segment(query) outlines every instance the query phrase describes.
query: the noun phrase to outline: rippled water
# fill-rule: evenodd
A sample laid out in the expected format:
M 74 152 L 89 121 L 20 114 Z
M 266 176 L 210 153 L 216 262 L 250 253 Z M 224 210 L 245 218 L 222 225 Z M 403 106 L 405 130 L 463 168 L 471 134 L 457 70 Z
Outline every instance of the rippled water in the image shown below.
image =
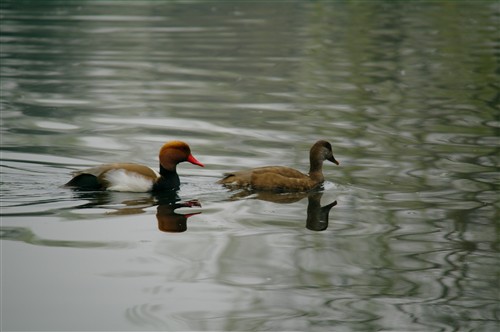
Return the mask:
M 83 1 L 1 1 L 1 25 L 2 219 L 2 330 L 133 330 L 474 331 L 493 331 L 500 328 L 499 264 L 500 234 L 499 214 L 500 90 L 498 68 L 500 7 L 497 2 L 233 2 Z M 73 170 L 104 162 L 129 161 L 156 166 L 159 146 L 171 138 L 187 141 L 205 169 L 183 163 L 179 168 L 183 185 L 178 200 L 135 193 L 81 193 L 62 188 Z M 224 171 L 277 164 L 308 170 L 308 148 L 318 139 L 330 140 L 340 166 L 325 164 L 325 190 L 311 195 L 241 195 L 214 184 Z

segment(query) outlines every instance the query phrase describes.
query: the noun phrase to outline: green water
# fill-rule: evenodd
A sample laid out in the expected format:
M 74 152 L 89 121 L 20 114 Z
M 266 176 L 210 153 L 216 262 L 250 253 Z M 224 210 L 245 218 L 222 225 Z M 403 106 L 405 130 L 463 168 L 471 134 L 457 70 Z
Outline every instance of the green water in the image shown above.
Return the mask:
M 496 2 L 399 2 L 385 1 L 357 2 L 97 1 L 2 1 L 0 6 L 1 56 L 1 317 L 3 331 L 221 330 L 226 331 L 495 331 L 500 328 L 499 257 L 500 116 L 499 33 L 500 5 Z M 157 152 L 165 140 L 184 139 L 205 168 L 182 163 L 179 167 L 182 185 L 176 205 L 170 200 L 137 193 L 81 193 L 62 188 L 72 171 L 100 163 L 130 161 L 157 167 Z M 307 171 L 309 147 L 318 139 L 330 140 L 340 166 L 325 164 L 325 189 L 312 195 L 244 195 L 226 190 L 215 183 L 225 171 L 268 165 L 284 165 Z

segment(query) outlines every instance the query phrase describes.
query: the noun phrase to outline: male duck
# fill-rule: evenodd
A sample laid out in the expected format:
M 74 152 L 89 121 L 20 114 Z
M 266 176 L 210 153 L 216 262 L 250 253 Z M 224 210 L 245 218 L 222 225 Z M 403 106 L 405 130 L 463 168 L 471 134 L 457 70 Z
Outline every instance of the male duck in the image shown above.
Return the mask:
M 190 148 L 186 143 L 179 141 L 172 141 L 164 144 L 160 150 L 159 155 L 160 166 L 159 173 L 147 166 L 133 163 L 120 163 L 106 164 L 75 172 L 73 178 L 65 185 L 67 186 L 82 190 L 101 190 L 131 192 L 160 192 L 179 189 L 180 185 L 179 177 L 176 171 L 177 164 L 186 161 L 199 166 L 204 167 L 191 153 Z

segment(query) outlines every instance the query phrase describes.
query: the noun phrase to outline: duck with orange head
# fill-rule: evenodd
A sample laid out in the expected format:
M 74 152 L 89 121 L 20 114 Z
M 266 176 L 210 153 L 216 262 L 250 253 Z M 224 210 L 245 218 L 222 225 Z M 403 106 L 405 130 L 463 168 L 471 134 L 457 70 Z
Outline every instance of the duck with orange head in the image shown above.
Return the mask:
M 131 192 L 155 192 L 159 193 L 167 191 L 178 190 L 180 186 L 180 180 L 176 169 L 178 164 L 186 161 L 199 166 L 204 167 L 205 166 L 192 155 L 189 145 L 184 142 L 178 141 L 171 141 L 164 144 L 160 150 L 159 155 L 159 173 L 147 166 L 133 163 L 117 163 L 100 165 L 80 171 L 75 172 L 73 178 L 65 185 L 80 190 L 101 190 Z

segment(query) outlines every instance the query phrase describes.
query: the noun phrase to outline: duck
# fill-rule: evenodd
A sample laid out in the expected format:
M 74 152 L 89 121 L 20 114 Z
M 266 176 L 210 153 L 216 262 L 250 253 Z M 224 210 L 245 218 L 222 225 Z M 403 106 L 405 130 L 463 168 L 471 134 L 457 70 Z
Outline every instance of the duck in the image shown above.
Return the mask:
M 126 192 L 154 192 L 158 193 L 178 190 L 180 187 L 180 180 L 176 170 L 178 164 L 186 161 L 204 168 L 204 165 L 194 157 L 188 144 L 181 141 L 169 141 L 162 146 L 159 152 L 159 173 L 147 166 L 134 163 L 114 163 L 101 165 L 86 169 L 74 172 L 73 177 L 65 186 L 80 190 L 100 190 Z
M 224 177 L 217 182 L 230 189 L 241 189 L 261 191 L 286 192 L 307 192 L 319 188 L 324 183 L 324 178 L 322 170 L 324 161 L 327 160 L 339 166 L 339 162 L 334 158 L 331 144 L 325 140 L 319 140 L 311 147 L 309 156 L 310 162 L 309 174 L 305 174 L 292 168 L 283 166 L 268 166 L 255 168 L 233 172 L 225 173 Z

